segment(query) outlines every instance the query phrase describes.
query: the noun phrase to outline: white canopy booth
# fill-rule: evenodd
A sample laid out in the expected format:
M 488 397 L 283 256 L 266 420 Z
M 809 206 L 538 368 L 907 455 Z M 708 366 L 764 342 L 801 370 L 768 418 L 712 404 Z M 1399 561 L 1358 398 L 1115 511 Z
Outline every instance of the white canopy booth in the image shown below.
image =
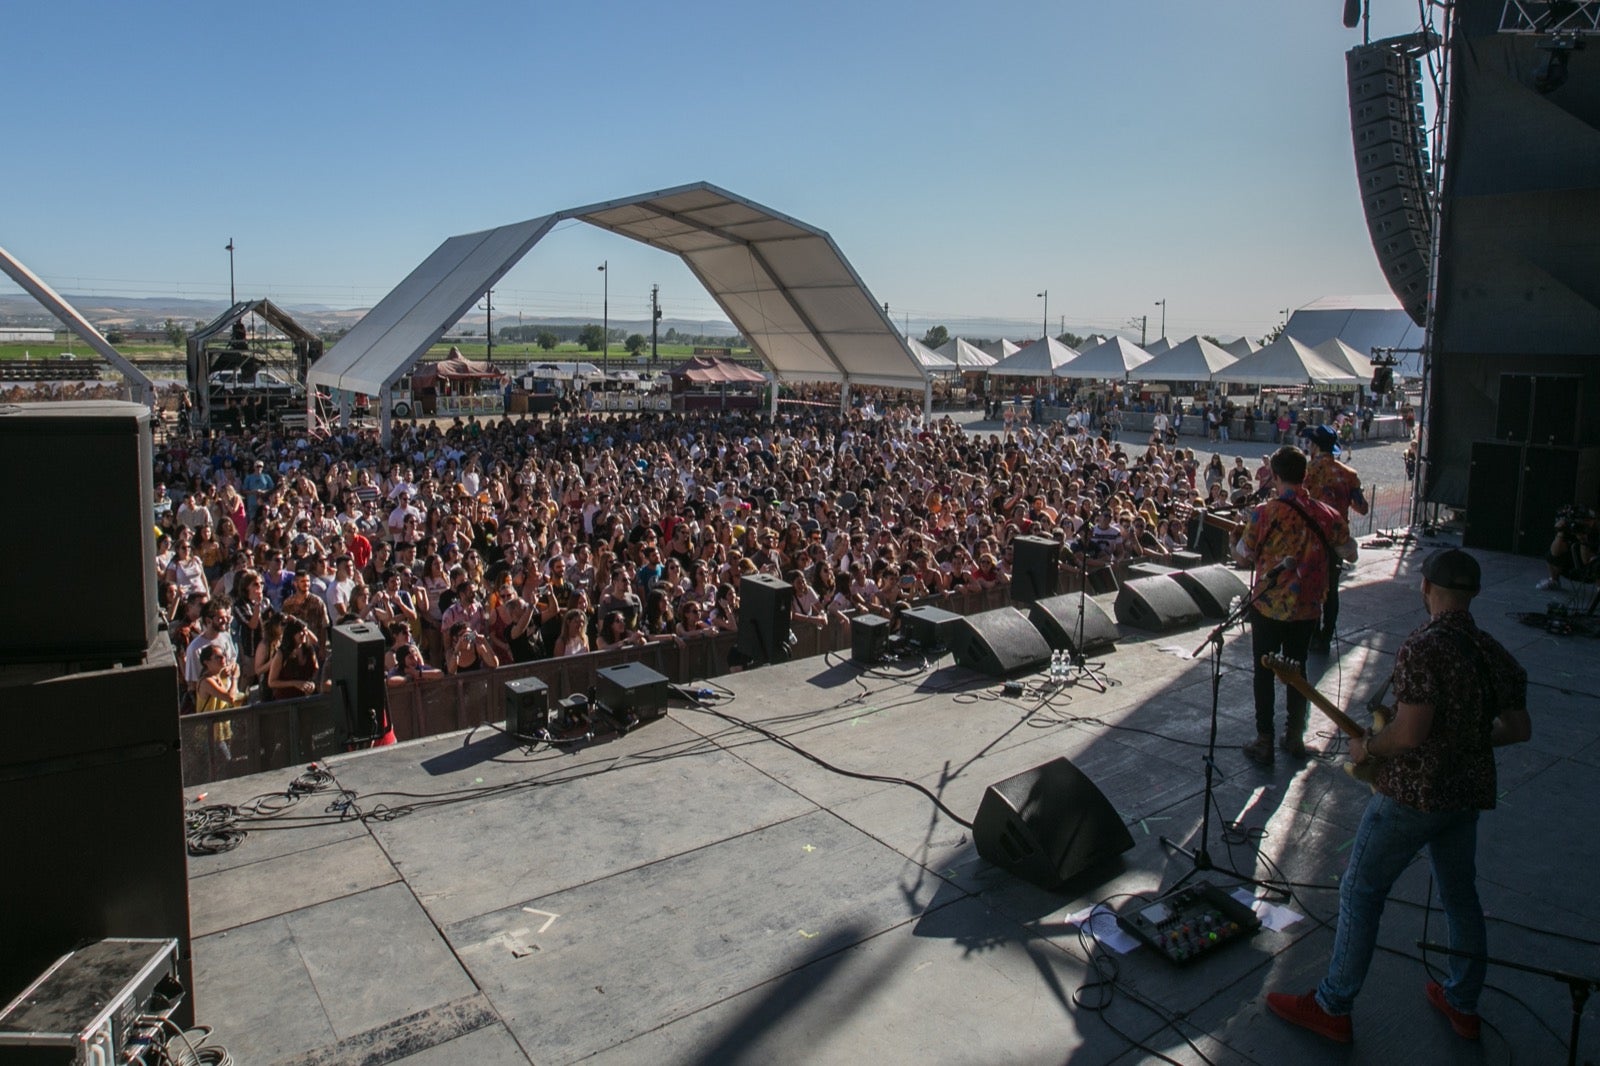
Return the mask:
M 925 410 L 931 409 L 932 381 L 828 233 L 704 182 L 566 210 L 489 230 L 449 238 L 407 276 L 315 365 L 308 376 L 309 396 L 320 386 L 379 397 L 385 445 L 390 434 L 390 387 L 491 287 L 558 224 L 570 219 L 580 220 L 678 255 L 779 380 L 840 381 L 842 403 L 848 404 L 849 387 L 854 383 L 923 390 Z
M 1282 335 L 1271 344 L 1212 374 L 1211 381 L 1263 385 L 1293 386 L 1298 385 L 1348 385 L 1361 383 L 1362 379 L 1350 371 L 1331 363 L 1308 346 L 1287 335 Z
M 1089 380 L 1126 380 L 1134 370 L 1150 363 L 1153 357 L 1144 350 L 1120 335 L 1115 335 L 1095 347 L 1084 352 L 1071 362 L 1069 376 Z
M 1043 338 L 1018 349 L 988 368 L 988 373 L 993 376 L 1036 377 L 1069 377 L 1074 375 L 1064 369 L 1080 356 L 1078 352 L 1053 338 Z
M 1170 382 L 1208 382 L 1217 372 L 1234 364 L 1238 360 L 1219 346 L 1198 336 L 1192 336 L 1140 366 L 1137 378 L 1142 381 Z

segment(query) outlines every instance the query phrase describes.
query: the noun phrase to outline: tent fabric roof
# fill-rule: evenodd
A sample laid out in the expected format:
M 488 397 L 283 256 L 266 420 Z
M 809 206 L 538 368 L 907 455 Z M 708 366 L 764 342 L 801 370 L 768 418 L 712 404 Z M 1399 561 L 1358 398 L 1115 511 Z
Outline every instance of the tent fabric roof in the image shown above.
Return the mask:
M 1260 349 L 1260 345 L 1249 338 L 1242 336 L 1221 346 L 1223 350 L 1237 358 L 1242 358 Z
M 1079 355 L 1076 351 L 1053 338 L 1044 338 L 1024 346 L 987 369 L 990 375 L 1032 377 L 1073 376 L 1067 368 Z
M 1212 380 L 1263 385 L 1350 384 L 1362 383 L 1363 378 L 1330 363 L 1305 344 L 1285 334 L 1269 345 L 1212 375 Z
M 986 342 L 977 346 L 996 361 L 1002 360 L 1020 350 L 1020 346 L 1004 338 L 998 340 Z
M 1121 380 L 1129 376 L 1130 372 L 1152 361 L 1152 357 L 1147 352 L 1120 335 L 1114 335 L 1097 346 L 1082 353 L 1070 364 L 1070 377 L 1095 380 Z
M 1164 336 L 1156 341 L 1144 346 L 1143 350 L 1147 352 L 1152 356 L 1160 355 L 1170 350 L 1174 347 L 1173 343 Z
M 942 371 L 954 370 L 954 363 L 940 352 L 930 348 L 913 338 L 906 338 L 906 342 L 913 355 L 922 366 L 931 370 Z
M 960 338 L 953 338 L 934 350 L 957 367 L 965 368 L 982 369 L 993 365 L 998 360 L 981 348 Z
M 764 361 L 781 379 L 832 380 L 910 388 L 924 387 L 928 377 L 852 267 L 825 232 L 704 182 L 563 211 L 539 218 L 448 239 L 363 318 L 321 361 L 309 376 L 314 384 L 380 395 L 488 289 L 558 223 L 575 218 L 678 255 Z
M 1320 299 L 1292 313 L 1285 332 L 1315 347 L 1332 337 L 1337 337 L 1363 356 L 1370 357 L 1375 348 L 1422 348 L 1425 334 L 1393 296 L 1385 294 L 1373 296 L 1336 296 Z M 1421 356 L 1416 353 L 1404 353 L 1396 356 L 1401 360 L 1396 372 L 1405 377 L 1420 377 L 1422 373 Z
M 491 363 L 468 360 L 460 352 L 458 348 L 452 346 L 449 357 L 436 363 L 416 368 L 412 375 L 413 386 L 428 387 L 438 379 L 458 381 L 465 380 L 504 380 L 507 375 Z
M 697 383 L 764 383 L 768 380 L 765 375 L 731 360 L 705 356 L 696 356 L 684 362 L 669 372 L 669 376 Z
M 1139 367 L 1137 378 L 1142 381 L 1185 382 L 1210 380 L 1214 373 L 1235 364 L 1236 358 L 1220 347 L 1198 336 L 1193 336 Z
M 1348 371 L 1363 379 L 1370 380 L 1372 376 L 1372 364 L 1370 359 L 1335 336 L 1314 346 L 1313 350 L 1327 361 Z
M 294 318 L 267 299 L 239 301 L 211 322 L 189 335 L 190 344 L 201 344 L 232 326 L 234 322 L 253 312 L 273 327 L 292 339 L 309 343 L 319 341 L 318 336 L 299 324 Z

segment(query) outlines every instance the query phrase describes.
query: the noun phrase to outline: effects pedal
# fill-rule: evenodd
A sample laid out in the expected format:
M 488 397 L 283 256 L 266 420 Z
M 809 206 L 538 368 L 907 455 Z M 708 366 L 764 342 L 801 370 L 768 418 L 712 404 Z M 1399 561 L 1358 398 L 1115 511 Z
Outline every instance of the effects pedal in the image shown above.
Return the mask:
M 1136 901 L 1117 913 L 1117 922 L 1121 928 L 1174 964 L 1186 965 L 1232 943 L 1246 940 L 1260 929 L 1260 920 L 1251 909 L 1208 882 L 1198 882 L 1152 902 Z

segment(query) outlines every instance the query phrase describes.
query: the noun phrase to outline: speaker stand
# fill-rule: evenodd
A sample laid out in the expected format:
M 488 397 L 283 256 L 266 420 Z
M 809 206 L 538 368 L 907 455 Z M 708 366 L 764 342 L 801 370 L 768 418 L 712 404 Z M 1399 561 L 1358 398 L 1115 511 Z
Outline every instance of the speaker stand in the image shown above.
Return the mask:
M 1194 651 L 1190 658 L 1196 658 L 1209 648 L 1211 652 L 1211 700 L 1209 737 L 1204 762 L 1204 787 L 1202 797 L 1202 820 L 1200 837 L 1195 849 L 1186 849 L 1177 841 L 1164 835 L 1159 837 L 1159 842 L 1164 848 L 1182 855 L 1190 860 L 1192 868 L 1175 882 L 1174 889 L 1183 885 L 1198 873 L 1216 870 L 1244 883 L 1260 887 L 1268 887 L 1265 882 L 1230 868 L 1216 866 L 1209 851 L 1209 830 L 1211 813 L 1214 807 L 1215 757 L 1218 729 L 1222 657 L 1227 629 L 1236 622 L 1242 622 L 1247 611 L 1278 578 L 1276 573 L 1266 576 L 1252 588 Z
M 1069 669 L 1064 679 L 1067 683 L 1091 686 L 1102 694 L 1108 691 L 1108 682 L 1104 675 L 1104 662 L 1090 664 L 1083 649 L 1084 641 L 1087 588 L 1087 553 L 1083 551 L 1081 542 L 1078 554 L 1080 569 L 1080 580 L 1075 637 L 1069 652 Z

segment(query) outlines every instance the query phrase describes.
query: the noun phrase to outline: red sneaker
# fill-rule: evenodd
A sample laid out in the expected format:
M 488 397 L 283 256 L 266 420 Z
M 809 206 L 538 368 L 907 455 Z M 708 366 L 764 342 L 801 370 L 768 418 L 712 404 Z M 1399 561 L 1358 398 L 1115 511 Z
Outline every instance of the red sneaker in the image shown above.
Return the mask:
M 1458 1010 L 1449 1004 L 1445 996 L 1443 988 L 1438 982 L 1429 981 L 1426 986 L 1426 994 L 1430 1003 L 1448 1019 L 1454 1032 L 1460 1037 L 1471 1040 L 1480 1039 L 1481 1020 L 1479 1015 Z
M 1353 1040 L 1351 1019 L 1348 1015 L 1332 1015 L 1323 1010 L 1317 1000 L 1313 991 L 1298 996 L 1286 993 L 1270 993 L 1267 997 L 1267 1004 L 1270 1010 L 1284 1020 L 1336 1042 L 1349 1043 Z

